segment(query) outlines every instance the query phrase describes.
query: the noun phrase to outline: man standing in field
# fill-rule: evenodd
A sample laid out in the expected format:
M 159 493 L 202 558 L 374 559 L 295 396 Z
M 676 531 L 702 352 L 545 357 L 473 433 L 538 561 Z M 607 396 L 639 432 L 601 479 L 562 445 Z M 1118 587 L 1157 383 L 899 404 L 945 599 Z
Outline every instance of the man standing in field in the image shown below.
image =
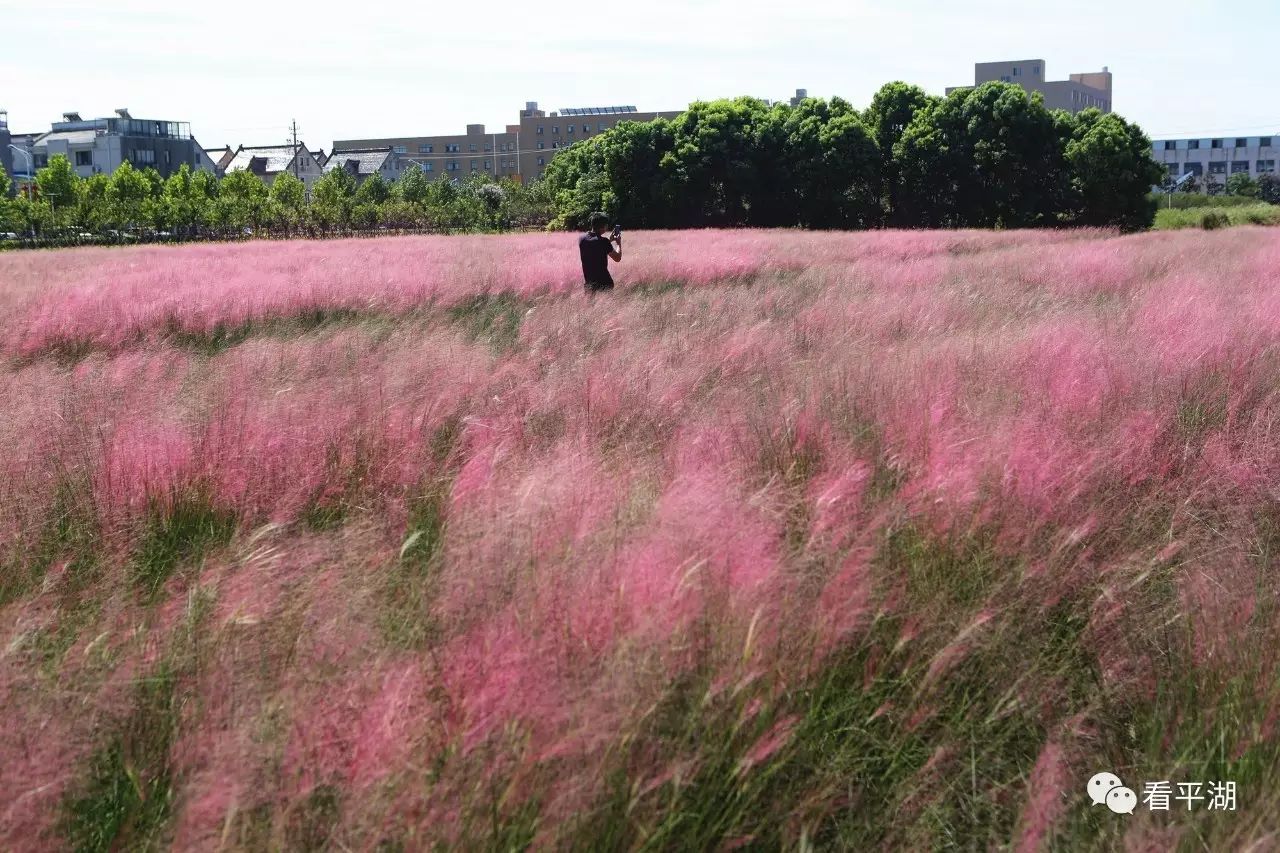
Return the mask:
M 603 212 L 594 212 L 589 219 L 589 230 L 579 238 L 579 247 L 586 292 L 590 295 L 600 291 L 613 290 L 614 283 L 608 269 L 608 261 L 611 257 L 616 262 L 621 262 L 621 234 L 616 233 L 609 237 L 603 235 L 609 219 Z M 617 250 L 612 248 L 612 242 L 617 244 Z

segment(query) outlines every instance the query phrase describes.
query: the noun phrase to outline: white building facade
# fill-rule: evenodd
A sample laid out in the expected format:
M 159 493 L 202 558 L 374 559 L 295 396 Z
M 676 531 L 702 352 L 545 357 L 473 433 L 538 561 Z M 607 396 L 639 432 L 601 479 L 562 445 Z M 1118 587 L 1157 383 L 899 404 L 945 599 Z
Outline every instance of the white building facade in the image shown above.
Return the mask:
M 1153 142 L 1153 158 L 1165 168 L 1169 177 L 1175 178 L 1190 173 L 1214 183 L 1224 183 L 1232 174 L 1246 174 L 1255 179 L 1265 175 L 1276 175 L 1280 152 L 1280 134 L 1261 136 L 1157 140 Z

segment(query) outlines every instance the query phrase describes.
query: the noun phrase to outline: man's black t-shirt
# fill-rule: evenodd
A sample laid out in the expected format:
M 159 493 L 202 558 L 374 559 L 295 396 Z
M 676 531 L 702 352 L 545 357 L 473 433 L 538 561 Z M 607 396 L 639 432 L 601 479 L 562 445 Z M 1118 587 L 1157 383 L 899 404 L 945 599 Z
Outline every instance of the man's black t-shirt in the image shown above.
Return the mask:
M 603 235 L 598 235 L 593 232 L 588 232 L 580 237 L 579 244 L 583 274 L 585 283 L 600 286 L 613 286 L 614 283 L 608 270 L 608 259 L 611 246 L 609 238 Z

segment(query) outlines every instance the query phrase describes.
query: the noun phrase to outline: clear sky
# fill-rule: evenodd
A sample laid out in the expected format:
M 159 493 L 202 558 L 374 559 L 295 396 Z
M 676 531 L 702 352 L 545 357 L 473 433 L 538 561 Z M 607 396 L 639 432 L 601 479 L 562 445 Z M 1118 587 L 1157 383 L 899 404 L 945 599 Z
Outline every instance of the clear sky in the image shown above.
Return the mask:
M 135 117 L 188 121 L 203 146 L 282 143 L 293 118 L 309 146 L 329 148 L 335 138 L 461 133 L 468 122 L 501 129 L 528 99 L 549 111 L 563 107 L 632 104 L 644 109 L 680 109 L 691 100 L 741 95 L 784 100 L 799 86 L 815 96 L 841 95 L 861 108 L 882 83 L 900 78 L 940 94 L 945 86 L 971 83 L 973 62 L 1042 57 L 1050 80 L 1108 66 L 1115 76 L 1114 108 L 1156 137 L 1280 132 L 1280 103 L 1276 103 L 1276 37 L 1280 32 L 1280 1 L 1239 0 L 1225 7 L 1210 0 L 1101 0 L 939 3 L 922 0 L 769 2 L 754 0 L 620 0 L 591 4 L 559 0 L 403 3 L 361 2 L 89 2 L 0 0 L 0 101 L 15 131 L 44 130 L 66 110 L 97 117 L 127 106 Z

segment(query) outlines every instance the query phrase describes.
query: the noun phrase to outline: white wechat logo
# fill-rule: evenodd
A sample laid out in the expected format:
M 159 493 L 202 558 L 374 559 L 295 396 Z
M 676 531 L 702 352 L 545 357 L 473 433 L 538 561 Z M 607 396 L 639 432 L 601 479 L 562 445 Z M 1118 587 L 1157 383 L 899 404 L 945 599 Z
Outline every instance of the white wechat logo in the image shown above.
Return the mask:
M 1100 772 L 1091 777 L 1087 787 L 1088 793 L 1094 805 L 1106 805 L 1114 814 L 1132 814 L 1137 806 L 1137 796 L 1133 790 L 1124 786 L 1119 777 L 1109 772 Z
M 1127 787 L 1119 786 L 1111 789 L 1106 798 L 1106 804 L 1113 813 L 1120 814 L 1132 814 L 1136 808 L 1137 800 L 1135 792 Z
M 1108 772 L 1101 772 L 1094 775 L 1088 783 L 1088 793 L 1094 805 L 1101 805 L 1107 803 L 1107 797 L 1112 789 L 1123 787 L 1123 783 L 1115 774 Z

